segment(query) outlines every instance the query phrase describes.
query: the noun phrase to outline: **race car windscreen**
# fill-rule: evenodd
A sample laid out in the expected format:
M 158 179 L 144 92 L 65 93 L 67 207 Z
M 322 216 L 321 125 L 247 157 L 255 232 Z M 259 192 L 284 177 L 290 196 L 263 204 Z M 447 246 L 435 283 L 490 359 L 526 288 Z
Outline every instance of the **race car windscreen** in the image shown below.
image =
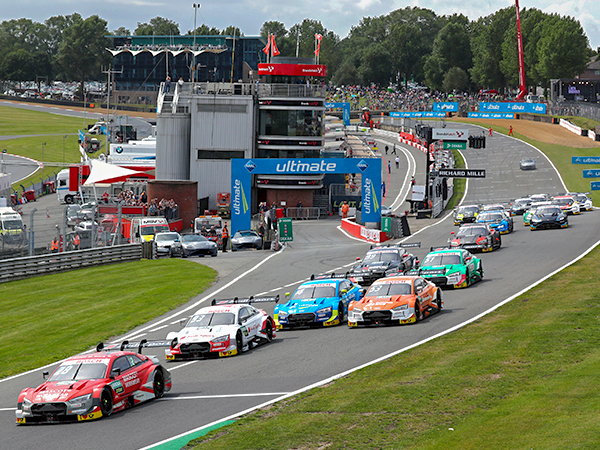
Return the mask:
M 479 208 L 475 206 L 462 206 L 458 208 L 458 213 L 461 214 L 473 214 L 477 212 L 478 212 Z
M 412 290 L 411 283 L 380 283 L 376 284 L 373 284 L 368 290 L 365 296 L 385 296 L 404 295 L 408 295 L 412 294 Z
M 395 261 L 399 260 L 398 252 L 394 251 L 381 251 L 377 252 L 368 252 L 365 256 L 363 263 L 371 263 L 379 261 Z
M 200 314 L 192 316 L 185 327 L 205 327 L 221 325 L 231 325 L 235 323 L 235 314 L 226 312 L 221 312 L 217 313 L 212 313 Z
M 310 299 L 328 297 L 326 298 L 334 297 L 336 292 L 335 287 L 331 285 L 309 285 L 305 286 L 300 286 L 293 295 L 291 300 L 303 300 Z
M 456 254 L 431 254 L 427 256 L 421 266 L 432 266 L 453 265 L 460 264 L 461 262 L 460 256 Z
M 466 236 L 475 236 L 482 235 L 484 236 L 488 234 L 486 228 L 484 227 L 461 227 L 457 233 L 456 235 L 457 237 Z
M 106 377 L 107 368 L 107 364 L 103 363 L 67 363 L 58 367 L 48 380 L 49 381 L 75 381 L 95 379 L 101 379 Z
M 478 220 L 487 221 L 502 221 L 504 217 L 501 213 L 481 213 L 483 214 L 479 215 Z
M 571 198 L 556 198 L 555 197 L 554 202 L 560 205 L 567 205 L 569 206 L 573 204 L 573 199 Z
M 542 216 L 546 216 L 559 215 L 562 211 L 557 207 L 541 207 L 536 210 L 535 215 Z

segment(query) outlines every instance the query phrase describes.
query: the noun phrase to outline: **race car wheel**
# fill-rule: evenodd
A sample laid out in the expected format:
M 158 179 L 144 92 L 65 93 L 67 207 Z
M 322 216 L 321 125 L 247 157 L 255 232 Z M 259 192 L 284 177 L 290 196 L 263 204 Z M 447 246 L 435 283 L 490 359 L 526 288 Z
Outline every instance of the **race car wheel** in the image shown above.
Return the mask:
M 236 334 L 236 348 L 238 352 L 238 354 L 241 354 L 243 351 L 243 340 L 242 333 L 239 329 L 238 332 Z
M 421 309 L 419 301 L 415 301 L 414 310 L 415 319 L 415 323 L 420 321 L 421 319 Z
M 265 327 L 266 331 L 267 341 L 270 342 L 272 341 L 273 337 L 273 326 L 270 320 L 268 320 Z
M 341 301 L 338 305 L 338 315 L 340 323 L 342 323 L 344 320 L 344 306 L 342 302 Z
M 443 308 L 443 304 L 441 296 L 439 293 L 439 291 L 436 291 L 436 294 L 435 303 L 438 309 L 438 311 L 441 311 Z
M 112 391 L 109 387 L 105 387 L 102 392 L 100 398 L 100 408 L 103 416 L 110 416 L 112 412 L 113 408 L 113 398 Z
M 165 392 L 164 377 L 161 370 L 157 370 L 154 377 L 153 385 L 153 389 L 155 397 L 156 398 L 161 398 L 163 397 Z

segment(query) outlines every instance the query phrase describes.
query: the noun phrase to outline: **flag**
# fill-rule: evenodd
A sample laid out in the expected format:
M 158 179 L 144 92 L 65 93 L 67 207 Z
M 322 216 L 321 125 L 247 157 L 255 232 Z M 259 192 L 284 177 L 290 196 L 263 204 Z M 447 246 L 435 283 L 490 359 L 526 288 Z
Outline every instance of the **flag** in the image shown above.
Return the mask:
M 271 34 L 269 34 L 267 41 L 266 47 L 263 50 L 264 53 L 268 55 L 269 55 L 270 50 L 271 46 Z
M 322 39 L 322 35 L 320 34 L 315 34 L 315 36 L 317 43 L 317 47 L 314 53 L 315 53 L 316 56 L 319 56 L 320 48 Z
M 272 56 L 276 56 L 280 54 L 275 42 L 275 34 L 271 35 L 271 42 Z

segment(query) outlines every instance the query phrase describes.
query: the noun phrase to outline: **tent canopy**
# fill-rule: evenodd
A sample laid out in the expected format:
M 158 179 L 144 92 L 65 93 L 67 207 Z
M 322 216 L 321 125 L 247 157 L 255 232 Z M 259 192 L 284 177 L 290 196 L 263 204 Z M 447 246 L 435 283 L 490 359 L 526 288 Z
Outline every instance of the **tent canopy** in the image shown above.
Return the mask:
M 99 183 L 110 183 L 126 181 L 128 179 L 132 177 L 146 178 L 150 178 L 147 173 L 128 169 L 117 165 L 111 164 L 95 159 L 90 159 L 89 162 L 91 166 L 90 174 L 83 186 L 90 186 Z

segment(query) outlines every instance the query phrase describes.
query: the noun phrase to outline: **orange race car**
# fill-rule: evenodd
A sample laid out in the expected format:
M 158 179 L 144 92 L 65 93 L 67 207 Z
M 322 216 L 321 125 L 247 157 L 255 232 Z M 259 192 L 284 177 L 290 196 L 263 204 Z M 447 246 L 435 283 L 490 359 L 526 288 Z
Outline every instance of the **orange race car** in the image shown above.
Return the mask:
M 361 300 L 351 302 L 348 307 L 348 326 L 355 327 L 362 325 L 378 325 L 414 323 L 442 310 L 443 306 L 442 290 L 434 284 L 419 276 L 392 276 L 377 280 L 369 288 Z

